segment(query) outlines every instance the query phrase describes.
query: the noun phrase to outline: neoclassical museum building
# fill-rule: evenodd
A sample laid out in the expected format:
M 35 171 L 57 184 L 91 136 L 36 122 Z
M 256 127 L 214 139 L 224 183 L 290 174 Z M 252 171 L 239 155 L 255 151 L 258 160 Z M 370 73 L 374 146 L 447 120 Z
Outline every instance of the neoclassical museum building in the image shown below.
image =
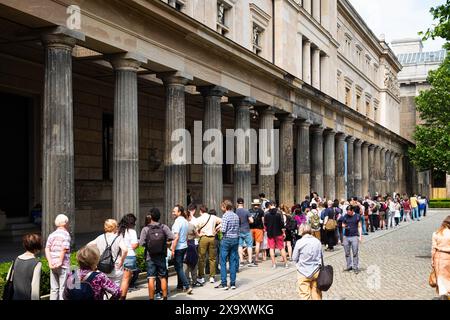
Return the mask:
M 2 152 L 0 208 L 7 221 L 26 222 L 33 208 L 42 205 L 42 231 L 45 237 L 53 227 L 54 217 L 61 212 L 71 217 L 72 229 L 76 233 L 102 231 L 104 219 L 136 213 L 142 226 L 148 208 L 157 207 L 162 210 L 164 223 L 172 224 L 171 209 L 176 204 L 186 205 L 188 189 L 194 201 L 219 210 L 221 199 L 244 198 L 247 204 L 262 191 L 271 199 L 290 205 L 302 200 L 312 190 L 329 199 L 390 193 L 417 192 L 417 173 L 408 160 L 407 149 L 413 144 L 400 135 L 400 102 L 397 75 L 402 66 L 383 38 L 374 34 L 347 0 L 24 0 L 0 0 L 0 144 Z M 179 164 L 171 156 L 173 130 L 183 128 L 194 134 L 194 121 L 202 121 L 202 130 L 250 128 L 279 129 L 279 172 L 275 175 L 262 175 L 260 166 L 252 164 Z

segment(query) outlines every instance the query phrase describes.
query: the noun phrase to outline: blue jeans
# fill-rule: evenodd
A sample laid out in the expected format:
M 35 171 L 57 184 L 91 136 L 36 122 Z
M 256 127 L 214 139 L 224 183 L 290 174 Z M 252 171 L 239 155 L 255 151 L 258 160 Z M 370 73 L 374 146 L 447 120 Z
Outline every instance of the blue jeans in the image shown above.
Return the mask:
M 413 220 L 415 220 L 419 219 L 419 212 L 418 207 L 414 207 L 416 208 L 412 208 L 412 214 Z
M 238 264 L 238 250 L 239 240 L 238 238 L 234 239 L 230 238 L 223 238 L 221 242 L 220 255 L 220 263 L 221 283 L 223 286 L 227 286 L 227 270 L 226 266 L 227 262 L 228 257 L 230 261 L 230 286 L 235 285 L 236 281 L 236 276 Z
M 363 235 L 367 235 L 366 225 L 365 220 L 365 216 L 363 215 L 361 215 L 361 217 L 362 231 Z
M 183 269 L 183 263 L 185 255 L 187 251 L 187 248 L 179 250 L 175 250 L 174 265 L 177 275 L 178 285 L 177 283 L 177 288 L 182 288 L 186 289 L 189 288 L 189 282 L 187 278 Z

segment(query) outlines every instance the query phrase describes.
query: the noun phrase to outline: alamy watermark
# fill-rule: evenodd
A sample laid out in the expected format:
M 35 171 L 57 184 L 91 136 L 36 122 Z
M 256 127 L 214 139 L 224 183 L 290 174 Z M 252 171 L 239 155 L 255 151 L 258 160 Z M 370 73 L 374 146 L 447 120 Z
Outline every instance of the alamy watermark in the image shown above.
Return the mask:
M 224 137 L 222 131 L 217 129 L 208 129 L 203 132 L 201 121 L 194 121 L 194 138 L 187 129 L 176 129 L 171 134 L 171 160 L 173 164 L 178 165 L 195 164 L 218 165 L 228 164 L 241 165 L 259 165 L 261 175 L 273 175 L 277 173 L 279 168 L 279 129 L 227 129 Z M 193 153 L 192 150 L 192 139 L 193 141 Z M 225 158 L 223 153 L 225 150 Z
M 81 28 L 81 11 L 79 6 L 75 5 L 71 5 L 67 7 L 66 12 L 69 16 L 66 20 L 66 25 L 68 29 L 75 30 L 80 30 Z

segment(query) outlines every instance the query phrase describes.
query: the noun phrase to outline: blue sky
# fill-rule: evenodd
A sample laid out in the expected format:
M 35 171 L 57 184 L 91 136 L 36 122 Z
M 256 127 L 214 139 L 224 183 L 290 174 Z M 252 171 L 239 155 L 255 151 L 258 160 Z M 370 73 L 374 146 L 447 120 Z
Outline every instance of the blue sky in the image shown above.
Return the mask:
M 428 9 L 434 6 L 445 3 L 445 0 L 349 0 L 358 12 L 363 18 L 374 33 L 378 36 L 385 34 L 387 43 L 400 38 L 418 37 L 417 32 L 424 31 L 434 23 Z M 429 51 L 440 50 L 444 43 L 444 39 L 437 39 L 434 41 L 430 39 L 424 42 L 424 51 Z

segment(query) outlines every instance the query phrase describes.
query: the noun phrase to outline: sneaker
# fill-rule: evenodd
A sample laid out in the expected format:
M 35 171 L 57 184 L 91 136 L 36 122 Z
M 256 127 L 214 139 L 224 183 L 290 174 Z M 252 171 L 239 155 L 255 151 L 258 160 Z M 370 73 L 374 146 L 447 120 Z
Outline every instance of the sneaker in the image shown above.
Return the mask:
M 229 289 L 228 286 L 221 284 L 220 284 L 214 288 L 219 289 L 228 290 Z
M 182 292 L 185 290 L 182 288 L 176 288 L 176 292 Z
M 358 269 L 354 269 L 354 272 L 355 274 L 359 274 L 360 270 Z
M 157 293 L 156 295 L 155 293 L 154 299 L 157 300 L 161 300 L 162 298 L 162 294 L 161 293 Z
M 197 281 L 198 283 L 203 284 L 205 283 L 205 279 L 203 278 L 198 278 Z
M 186 288 L 186 294 L 191 295 L 193 290 L 190 286 L 187 290 Z
M 286 269 L 289 269 L 290 266 L 289 263 L 286 263 L 285 266 Z
M 351 266 L 350 268 L 347 268 L 342 271 L 344 272 L 348 272 L 352 271 L 352 270 Z
M 197 281 L 198 282 L 196 282 L 192 285 L 195 287 L 201 287 L 204 285 L 202 284 L 201 283 Z
M 215 278 L 214 277 L 210 277 L 209 282 L 211 283 L 215 283 Z
M 276 263 L 275 265 L 274 263 L 272 266 L 272 269 L 276 269 L 277 267 Z
M 240 268 L 244 267 L 244 264 L 241 262 L 239 265 Z
M 230 288 L 233 290 L 237 289 L 236 288 L 235 284 L 234 286 L 233 284 Z
M 247 267 L 256 267 L 258 266 L 254 263 L 249 263 L 248 262 Z

